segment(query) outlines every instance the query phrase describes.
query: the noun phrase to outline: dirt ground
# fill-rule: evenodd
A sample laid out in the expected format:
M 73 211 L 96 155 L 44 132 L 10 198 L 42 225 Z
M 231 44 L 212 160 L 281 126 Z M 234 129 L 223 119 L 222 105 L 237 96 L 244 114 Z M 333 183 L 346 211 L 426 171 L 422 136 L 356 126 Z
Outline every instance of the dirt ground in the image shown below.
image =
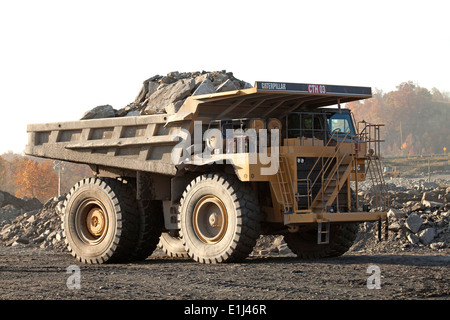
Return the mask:
M 113 300 L 117 299 L 132 300 L 281 300 L 327 300 L 381 300 L 450 299 L 450 253 L 448 249 L 438 252 L 426 249 L 400 253 L 370 254 L 351 252 L 337 258 L 317 260 L 299 260 L 293 256 L 279 257 L 251 257 L 241 263 L 232 263 L 211 265 L 199 264 L 189 259 L 169 258 L 157 252 L 142 262 L 125 264 L 85 265 L 77 263 L 68 253 L 36 248 L 16 247 L 0 247 L 0 299 L 17 300 L 80 299 Z

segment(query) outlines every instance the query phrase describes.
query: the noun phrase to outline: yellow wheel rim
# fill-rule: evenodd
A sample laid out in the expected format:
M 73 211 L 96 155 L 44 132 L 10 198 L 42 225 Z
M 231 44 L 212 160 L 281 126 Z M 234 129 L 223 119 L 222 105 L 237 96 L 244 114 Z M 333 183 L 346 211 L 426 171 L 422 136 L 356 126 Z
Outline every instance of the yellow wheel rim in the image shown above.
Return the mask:
M 216 244 L 223 238 L 226 232 L 228 224 L 227 212 L 224 204 L 220 199 L 212 195 L 208 195 L 201 198 L 197 203 L 194 209 L 193 218 L 193 226 L 197 237 L 203 242 L 207 244 Z
M 76 231 L 79 237 L 83 241 L 88 244 L 95 244 L 100 242 L 104 237 L 107 231 L 107 220 L 106 210 L 102 204 L 98 201 L 93 199 L 86 199 L 78 208 L 76 214 Z

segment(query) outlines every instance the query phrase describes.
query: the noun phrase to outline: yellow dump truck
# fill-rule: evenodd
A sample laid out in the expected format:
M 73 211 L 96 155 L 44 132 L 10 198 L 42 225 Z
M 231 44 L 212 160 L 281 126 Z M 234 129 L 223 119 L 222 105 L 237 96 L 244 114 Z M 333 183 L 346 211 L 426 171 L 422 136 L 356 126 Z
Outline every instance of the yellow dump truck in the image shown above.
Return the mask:
M 120 262 L 146 259 L 160 243 L 165 252 L 173 256 L 188 256 L 203 264 L 244 260 L 250 253 L 261 234 L 282 234 L 289 248 L 301 258 L 338 256 L 346 252 L 352 245 L 356 235 L 358 222 L 378 220 L 380 229 L 383 221 L 387 220 L 383 178 L 380 162 L 380 125 L 363 122 L 356 124 L 349 110 L 341 107 L 343 103 L 372 97 L 371 88 L 363 87 L 273 82 L 256 82 L 254 88 L 188 97 L 177 113 L 27 125 L 29 138 L 25 154 L 41 157 L 86 164 L 92 168 L 95 177 L 84 179 L 71 188 L 64 205 L 63 229 L 68 249 L 77 260 L 86 263 Z M 358 183 L 367 179 L 374 183 L 377 196 L 371 206 L 357 202 Z
M 399 178 L 401 175 L 400 171 L 397 170 L 397 167 L 384 166 L 383 169 L 383 176 L 386 178 Z

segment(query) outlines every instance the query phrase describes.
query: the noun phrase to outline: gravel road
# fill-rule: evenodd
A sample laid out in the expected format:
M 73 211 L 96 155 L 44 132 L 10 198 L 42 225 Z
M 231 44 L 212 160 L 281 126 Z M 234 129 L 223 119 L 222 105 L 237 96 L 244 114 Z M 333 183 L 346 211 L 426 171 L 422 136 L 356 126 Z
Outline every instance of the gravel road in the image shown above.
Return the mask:
M 450 299 L 450 256 L 448 251 L 438 252 L 426 249 L 392 254 L 369 254 L 350 252 L 338 258 L 317 260 L 299 260 L 290 256 L 282 257 L 250 257 L 242 263 L 208 265 L 200 264 L 188 259 L 169 258 L 157 252 L 142 262 L 125 264 L 87 265 L 78 264 L 68 253 L 36 248 L 16 247 L 0 247 L 0 299 L 24 300 L 33 299 L 90 299 L 113 300 L 117 299 L 186 300 L 297 300 L 324 299 L 341 300 L 356 299 L 361 300 Z

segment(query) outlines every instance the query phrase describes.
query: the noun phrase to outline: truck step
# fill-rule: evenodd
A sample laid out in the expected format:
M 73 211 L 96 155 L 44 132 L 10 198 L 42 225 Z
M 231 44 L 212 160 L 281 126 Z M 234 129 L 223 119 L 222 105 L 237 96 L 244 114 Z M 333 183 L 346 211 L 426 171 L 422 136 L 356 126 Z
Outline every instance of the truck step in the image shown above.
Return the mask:
M 318 224 L 317 237 L 317 244 L 329 244 L 330 222 L 325 222 L 325 226 L 323 226 L 322 222 L 319 222 Z

